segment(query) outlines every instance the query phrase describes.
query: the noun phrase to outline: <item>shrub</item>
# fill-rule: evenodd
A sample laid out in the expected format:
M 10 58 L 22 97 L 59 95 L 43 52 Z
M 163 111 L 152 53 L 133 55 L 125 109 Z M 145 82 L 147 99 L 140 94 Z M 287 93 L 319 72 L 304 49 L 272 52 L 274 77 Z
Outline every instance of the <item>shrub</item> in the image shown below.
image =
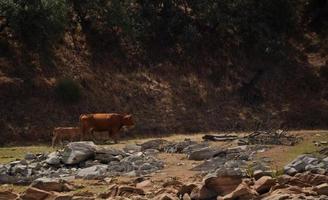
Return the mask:
M 65 79 L 60 79 L 56 84 L 55 88 L 55 92 L 57 97 L 58 98 L 65 103 L 77 103 L 81 98 L 81 89 L 78 83 L 77 84 L 74 80 L 67 78 L 63 78 Z

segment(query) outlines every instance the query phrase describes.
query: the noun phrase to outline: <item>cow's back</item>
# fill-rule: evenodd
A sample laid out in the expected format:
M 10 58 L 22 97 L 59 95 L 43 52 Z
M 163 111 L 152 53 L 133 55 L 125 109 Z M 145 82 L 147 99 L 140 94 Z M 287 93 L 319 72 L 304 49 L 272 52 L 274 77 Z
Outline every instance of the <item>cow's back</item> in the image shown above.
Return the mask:
M 93 114 L 91 119 L 90 120 L 90 125 L 91 123 L 95 131 L 105 131 L 112 128 L 122 126 L 122 120 L 123 116 L 119 114 L 113 113 L 109 114 L 103 113 L 96 113 L 98 114 Z

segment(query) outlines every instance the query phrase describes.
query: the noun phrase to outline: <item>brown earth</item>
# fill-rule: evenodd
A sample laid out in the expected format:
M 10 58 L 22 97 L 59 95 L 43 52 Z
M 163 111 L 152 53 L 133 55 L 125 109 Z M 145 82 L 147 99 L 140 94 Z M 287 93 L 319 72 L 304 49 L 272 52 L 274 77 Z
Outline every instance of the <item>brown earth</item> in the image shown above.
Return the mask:
M 58 46 L 51 64 L 42 62 L 36 57 L 31 64 L 24 63 L 17 52 L 10 55 L 0 55 L 0 114 L 1 144 L 50 141 L 52 128 L 60 126 L 77 126 L 80 113 L 113 112 L 125 112 L 133 114 L 137 126 L 125 133 L 131 137 L 138 135 L 151 135 L 181 133 L 191 133 L 203 131 L 234 131 L 253 130 L 259 128 L 283 128 L 300 129 L 327 128 L 328 102 L 324 95 L 325 91 L 326 79 L 318 74 L 318 70 L 325 69 L 326 65 L 321 65 L 326 57 L 315 54 L 309 54 L 308 59 L 286 65 L 282 65 L 264 60 L 255 56 L 249 58 L 244 55 L 237 57 L 232 56 L 215 62 L 205 61 L 193 65 L 189 64 L 155 63 L 148 66 L 135 63 L 124 66 L 124 62 L 109 58 L 104 58 L 102 62 L 94 62 L 83 37 L 78 37 L 73 45 L 71 34 L 67 34 L 62 44 Z M 66 104 L 58 99 L 55 92 L 56 82 L 63 78 L 68 78 L 75 81 L 81 87 L 82 97 L 78 103 Z

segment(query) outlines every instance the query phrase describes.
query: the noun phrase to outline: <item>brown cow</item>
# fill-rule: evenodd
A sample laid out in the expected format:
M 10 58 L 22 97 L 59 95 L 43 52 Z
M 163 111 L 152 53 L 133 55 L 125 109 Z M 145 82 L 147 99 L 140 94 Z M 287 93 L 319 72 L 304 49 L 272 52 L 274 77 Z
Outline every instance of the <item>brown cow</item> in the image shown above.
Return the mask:
M 81 131 L 80 127 L 56 127 L 55 129 L 54 127 L 53 134 L 52 143 L 52 147 L 54 147 L 57 141 L 61 143 L 62 144 L 64 140 L 67 140 L 71 142 L 74 141 L 78 141 L 81 137 Z
M 91 132 L 93 136 L 93 131 L 108 131 L 108 137 L 114 138 L 113 139 L 116 144 L 118 141 L 118 133 L 123 126 L 133 126 L 134 124 L 132 117 L 132 115 L 119 114 L 115 113 L 98 113 L 96 114 L 84 114 L 80 115 L 80 125 L 82 133 L 81 138 L 81 140 L 83 140 L 87 133 Z

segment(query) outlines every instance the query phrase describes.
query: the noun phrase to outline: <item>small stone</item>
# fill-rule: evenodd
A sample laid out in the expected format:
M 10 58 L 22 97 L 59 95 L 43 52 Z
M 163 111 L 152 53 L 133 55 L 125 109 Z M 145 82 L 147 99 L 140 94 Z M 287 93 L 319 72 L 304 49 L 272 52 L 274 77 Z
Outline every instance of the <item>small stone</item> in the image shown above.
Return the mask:
M 295 168 L 291 167 L 285 167 L 284 169 L 285 173 L 292 176 L 296 174 L 298 172 Z
M 31 153 L 27 153 L 24 158 L 26 160 L 33 160 L 37 158 L 37 156 L 35 154 Z
M 81 169 L 80 169 L 77 174 L 77 177 L 88 179 L 101 178 L 102 178 L 106 175 L 108 167 L 107 165 L 95 165 L 87 168 Z
M 53 152 L 51 153 L 47 156 L 46 163 L 50 165 L 59 165 L 60 163 L 61 158 L 60 157 L 58 152 Z

